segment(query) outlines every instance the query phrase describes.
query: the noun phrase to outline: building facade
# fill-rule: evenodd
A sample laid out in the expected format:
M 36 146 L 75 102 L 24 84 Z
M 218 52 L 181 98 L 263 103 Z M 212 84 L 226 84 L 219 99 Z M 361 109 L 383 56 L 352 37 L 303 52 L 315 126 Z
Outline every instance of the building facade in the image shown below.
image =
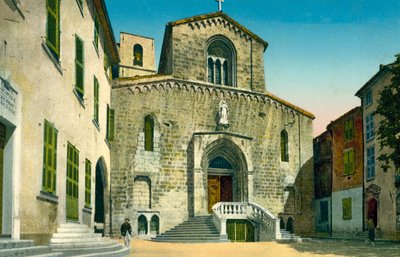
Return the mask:
M 363 157 L 363 129 L 362 108 L 356 107 L 329 124 L 326 129 L 331 132 L 332 140 L 332 234 L 356 234 L 364 230 L 363 215 L 363 178 L 364 174 Z
M 332 136 L 330 131 L 326 131 L 314 139 L 313 146 L 314 144 L 314 179 L 315 201 L 315 226 L 316 232 L 326 232 L 330 233 L 332 230 Z
M 365 187 L 364 192 L 365 193 L 363 218 L 365 223 L 368 219 L 372 219 L 376 228 L 378 236 L 387 239 L 400 239 L 400 193 L 398 180 L 396 180 L 396 172 L 393 166 L 385 172 L 377 158 L 383 153 L 387 153 L 391 151 L 387 149 L 381 149 L 379 141 L 375 133 L 383 117 L 374 114 L 379 102 L 380 96 L 380 91 L 386 86 L 390 85 L 393 74 L 391 70 L 391 64 L 387 65 L 381 65 L 379 71 L 355 94 L 362 100 L 362 105 L 364 124 L 364 164 L 365 174 L 364 179 Z
M 70 222 L 87 224 L 91 227 L 97 226 L 103 228 L 109 217 L 110 165 L 110 142 L 113 138 L 111 99 L 111 65 L 119 62 L 118 52 L 103 0 L 83 1 L 62 1 L 58 0 L 38 1 L 5 1 L 0 3 L 2 18 L 0 22 L 0 68 L 1 90 L 0 123 L 0 200 L 0 234 L 17 239 L 22 238 L 34 239 L 36 243 L 43 244 L 47 243 L 60 224 Z
M 127 217 L 131 218 L 134 231 L 140 236 L 149 236 L 163 232 L 194 216 L 211 215 L 217 207 L 247 208 L 254 207 L 271 216 L 280 217 L 285 227 L 288 222 L 296 234 L 311 234 L 314 230 L 313 193 L 312 126 L 313 115 L 267 92 L 265 87 L 263 57 L 267 46 L 266 42 L 222 12 L 218 12 L 189 18 L 168 23 L 166 27 L 158 71 L 154 76 L 141 76 L 140 72 L 114 81 L 112 93 L 112 107 L 115 111 L 116 136 L 112 146 L 112 167 L 113 229 Z M 122 60 L 128 60 L 129 65 L 121 61 L 121 67 L 129 66 L 132 58 L 132 43 L 127 53 L 131 58 L 125 58 L 120 50 Z M 257 227 L 257 219 L 248 218 L 251 224 Z M 124 43 L 121 39 L 120 49 L 124 49 Z

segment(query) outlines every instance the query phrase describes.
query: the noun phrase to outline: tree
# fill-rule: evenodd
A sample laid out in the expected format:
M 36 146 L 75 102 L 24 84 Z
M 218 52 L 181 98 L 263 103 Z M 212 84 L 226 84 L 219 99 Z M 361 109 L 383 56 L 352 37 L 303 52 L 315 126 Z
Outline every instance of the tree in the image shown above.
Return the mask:
M 397 176 L 400 169 L 400 54 L 397 54 L 395 62 L 387 66 L 393 75 L 391 79 L 391 84 L 385 87 L 380 93 L 380 97 L 375 114 L 380 115 L 382 119 L 379 124 L 377 132 L 378 139 L 380 140 L 380 149 L 388 149 L 388 151 L 382 153 L 377 159 L 382 162 L 381 166 L 386 173 L 389 168 L 391 163 L 393 163 Z

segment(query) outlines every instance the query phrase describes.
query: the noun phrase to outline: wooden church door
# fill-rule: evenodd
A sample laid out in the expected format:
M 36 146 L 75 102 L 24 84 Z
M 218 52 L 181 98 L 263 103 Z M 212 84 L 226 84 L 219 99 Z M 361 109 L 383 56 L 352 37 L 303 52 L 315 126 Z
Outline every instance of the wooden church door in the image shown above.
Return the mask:
M 229 202 L 233 201 L 232 186 L 232 177 L 230 176 L 209 176 L 208 179 L 208 212 L 212 214 L 212 206 L 217 203 L 221 201 L 224 202 Z

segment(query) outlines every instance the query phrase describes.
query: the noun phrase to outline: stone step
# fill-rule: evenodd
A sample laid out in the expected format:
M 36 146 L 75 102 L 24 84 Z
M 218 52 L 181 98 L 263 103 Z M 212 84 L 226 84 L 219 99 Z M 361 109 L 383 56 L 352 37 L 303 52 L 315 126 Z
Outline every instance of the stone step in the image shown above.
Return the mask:
M 178 230 L 171 230 L 165 233 L 172 234 L 218 234 L 218 231 L 216 229 L 212 230 L 194 230 L 188 231 L 182 230 L 176 229 Z
M 35 255 L 28 255 L 25 257 L 64 257 L 63 253 L 52 252 L 52 253 L 43 254 Z
M 77 241 L 67 242 L 55 243 L 51 243 L 50 246 L 53 249 L 61 249 L 80 248 L 90 248 L 101 247 L 112 246 L 117 244 L 117 242 L 109 240 L 95 241 L 93 241 L 89 242 L 84 240 L 81 240 Z
M 93 229 L 85 228 L 77 228 L 72 227 L 68 228 L 57 228 L 57 233 L 93 233 L 94 231 Z
M 60 223 L 58 227 L 61 228 L 88 228 L 88 226 L 84 224 L 72 223 L 62 223 L 61 225 Z
M 33 240 L 20 240 L 4 239 L 0 239 L 0 250 L 4 249 L 19 248 L 24 247 L 28 247 L 33 246 Z
M 107 246 L 103 246 L 83 248 L 73 248 L 55 249 L 52 251 L 62 252 L 64 255 L 64 257 L 73 256 L 75 257 L 78 256 L 125 256 L 130 253 L 129 252 L 129 248 L 127 248 L 122 245 L 118 244 L 114 244 L 114 245 Z M 126 253 L 126 255 L 115 255 L 113 254 L 118 254 L 120 253 Z M 124 249 L 128 249 L 128 252 L 125 251 L 119 252 Z
M 99 253 L 87 254 L 75 256 L 73 257 L 111 257 L 109 256 L 116 257 L 121 257 L 128 256 L 130 252 L 130 248 L 126 247 L 123 247 L 122 249 L 112 252 L 113 253 L 107 252 Z
M 74 232 L 76 233 L 57 233 L 53 234 L 53 238 L 95 238 L 102 237 L 102 234 L 98 233 L 78 233 Z
M 50 253 L 50 251 L 49 247 L 45 246 L 30 246 L 28 247 L 20 247 L 16 248 L 4 249 L 0 250 L 0 257 L 11 257 L 35 255 L 46 254 Z
M 80 237 L 64 237 L 54 238 L 56 237 L 51 238 L 50 243 L 51 244 L 69 243 L 73 243 L 77 242 L 78 243 L 84 241 L 88 242 L 89 243 L 94 242 L 92 243 L 101 242 L 105 240 L 101 237 L 85 236 L 87 237 L 82 236 Z
M 185 238 L 180 239 L 174 238 L 154 238 L 156 239 L 152 239 L 152 241 L 159 242 L 171 242 L 190 243 L 201 243 L 220 242 L 230 242 L 227 240 L 220 240 L 219 238 L 217 239 L 209 239 L 211 238 L 203 239 Z

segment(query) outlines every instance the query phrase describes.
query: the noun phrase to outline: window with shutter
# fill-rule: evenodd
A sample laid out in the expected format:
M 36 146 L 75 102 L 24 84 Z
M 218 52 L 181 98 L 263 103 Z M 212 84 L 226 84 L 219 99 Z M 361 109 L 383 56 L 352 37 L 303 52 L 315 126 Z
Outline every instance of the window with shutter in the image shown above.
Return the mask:
M 47 0 L 46 3 L 47 16 L 46 33 L 46 44 L 56 59 L 58 60 L 60 56 L 60 0 Z
M 85 161 L 85 207 L 90 207 L 91 205 L 91 163 L 87 158 Z
M 96 51 L 98 51 L 99 37 L 99 23 L 97 15 L 95 15 L 94 22 L 94 45 L 96 49 Z
M 75 58 L 75 81 L 76 79 L 75 89 L 79 97 L 83 99 L 84 93 L 84 44 L 82 40 L 76 35 L 75 40 L 76 49 Z
M 106 130 L 107 140 L 108 142 L 112 142 L 114 139 L 114 119 L 115 115 L 114 110 L 109 107 L 109 105 L 107 105 L 107 132 Z
M 99 85 L 98 81 L 96 77 L 94 77 L 94 120 L 98 125 L 99 121 Z
M 57 136 L 58 132 L 51 123 L 45 120 L 44 125 L 44 139 L 43 162 L 42 186 L 44 191 L 55 194 L 56 188 L 56 177 L 57 155 Z

